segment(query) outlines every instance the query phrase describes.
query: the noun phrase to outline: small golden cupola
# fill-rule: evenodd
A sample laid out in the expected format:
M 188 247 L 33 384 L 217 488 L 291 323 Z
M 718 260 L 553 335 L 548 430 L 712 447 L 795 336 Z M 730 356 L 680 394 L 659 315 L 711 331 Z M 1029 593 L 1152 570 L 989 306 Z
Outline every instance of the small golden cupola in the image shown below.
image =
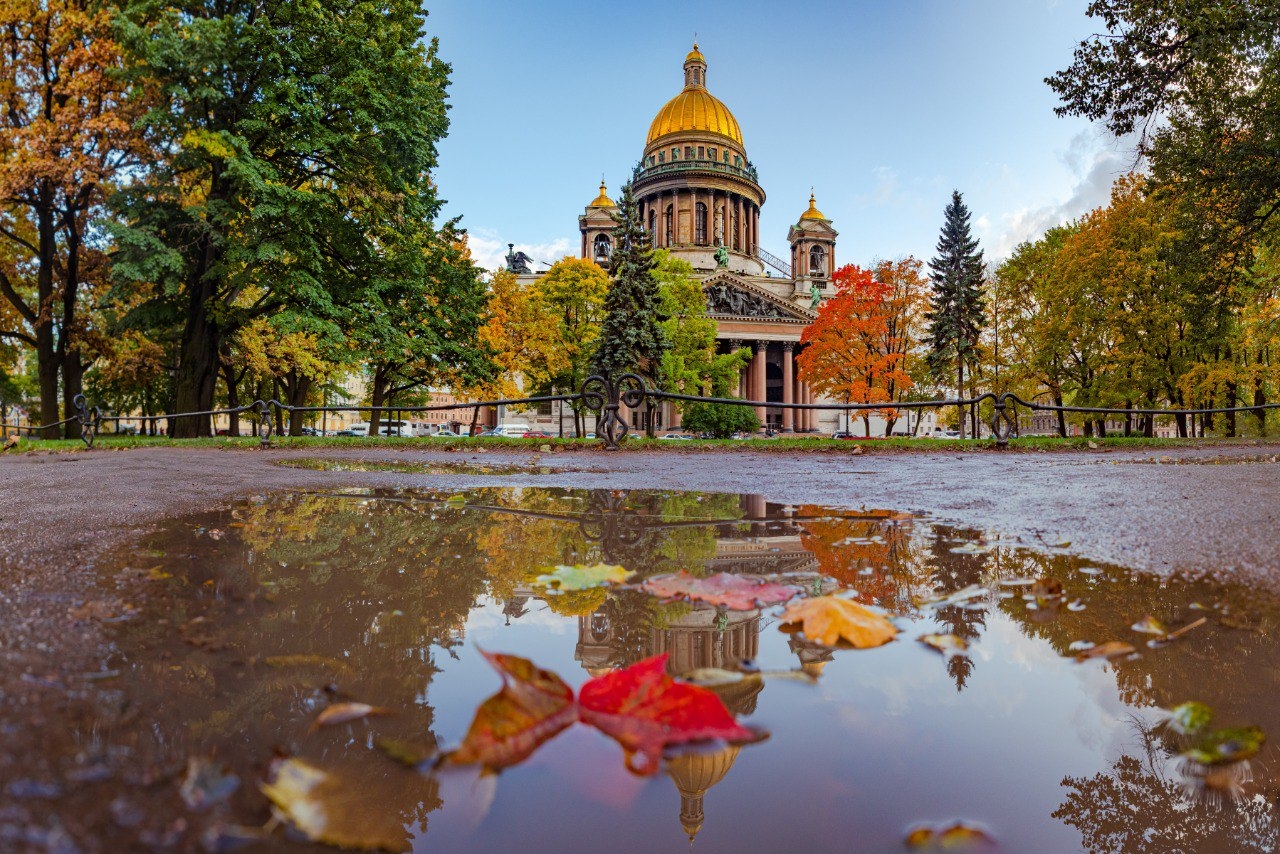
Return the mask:
M 588 206 L 591 208 L 616 208 L 615 202 L 607 196 L 606 182 L 602 179 L 599 189 L 598 197 Z
M 808 209 L 801 215 L 801 220 L 817 220 L 826 221 L 827 219 L 816 207 L 816 195 L 811 191 Z

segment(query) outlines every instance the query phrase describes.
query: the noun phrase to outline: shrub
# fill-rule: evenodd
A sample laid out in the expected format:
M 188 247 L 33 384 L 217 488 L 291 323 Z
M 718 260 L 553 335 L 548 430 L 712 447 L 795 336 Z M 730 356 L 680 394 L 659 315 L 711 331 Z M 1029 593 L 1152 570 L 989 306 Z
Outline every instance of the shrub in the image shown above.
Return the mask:
M 751 406 L 714 403 L 691 403 L 685 409 L 682 419 L 682 429 L 698 433 L 706 433 L 717 439 L 731 438 L 736 432 L 755 433 L 760 427 L 760 422 Z

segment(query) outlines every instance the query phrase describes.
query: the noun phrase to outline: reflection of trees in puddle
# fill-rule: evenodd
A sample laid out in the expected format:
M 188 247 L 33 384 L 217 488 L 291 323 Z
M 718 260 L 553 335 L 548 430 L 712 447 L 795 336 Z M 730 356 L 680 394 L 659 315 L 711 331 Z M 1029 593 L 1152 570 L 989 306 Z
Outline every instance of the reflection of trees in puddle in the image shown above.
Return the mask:
M 1065 777 L 1061 784 L 1069 790 L 1066 799 L 1052 816 L 1081 831 L 1083 849 L 1092 852 L 1121 852 L 1137 854 L 1157 852 L 1274 852 L 1280 844 L 1280 825 L 1273 805 L 1262 795 L 1228 802 L 1216 797 L 1203 797 L 1203 790 L 1179 772 L 1161 735 L 1140 721 L 1134 721 L 1142 749 L 1140 756 L 1125 754 L 1118 758 L 1108 771 L 1088 777 Z M 1248 762 L 1227 772 L 1249 776 Z

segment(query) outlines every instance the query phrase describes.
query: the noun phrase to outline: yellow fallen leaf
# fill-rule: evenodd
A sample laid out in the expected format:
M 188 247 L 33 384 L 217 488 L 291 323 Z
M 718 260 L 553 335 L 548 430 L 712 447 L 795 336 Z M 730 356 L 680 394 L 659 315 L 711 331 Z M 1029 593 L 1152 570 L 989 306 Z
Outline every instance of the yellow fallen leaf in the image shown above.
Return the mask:
M 398 852 L 412 850 L 397 809 L 389 809 L 372 786 L 366 785 L 369 781 L 350 780 L 328 772 L 295 758 L 280 762 L 272 782 L 260 787 L 275 807 L 276 811 L 309 839 L 345 848 L 374 849 Z
M 788 606 L 782 616 L 783 624 L 801 624 L 801 630 L 807 639 L 832 647 L 842 640 L 858 648 L 868 648 L 883 645 L 895 637 L 898 631 L 889 620 L 882 615 L 856 602 L 834 596 L 824 596 L 799 601 Z

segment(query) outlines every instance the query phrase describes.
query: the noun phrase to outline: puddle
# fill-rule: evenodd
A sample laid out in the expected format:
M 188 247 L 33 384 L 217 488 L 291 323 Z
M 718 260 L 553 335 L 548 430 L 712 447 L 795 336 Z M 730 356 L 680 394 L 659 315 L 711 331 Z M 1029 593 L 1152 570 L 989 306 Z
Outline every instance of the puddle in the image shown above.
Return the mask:
M 559 473 L 562 469 L 546 466 L 507 464 L 488 464 L 461 462 L 411 462 L 374 460 L 310 458 L 293 458 L 277 461 L 273 464 L 283 467 L 336 472 L 392 472 L 437 475 L 455 475 L 474 476 L 545 475 Z
M 75 812 L 100 840 L 222 849 L 269 832 L 267 847 L 289 847 L 302 837 L 268 823 L 272 813 L 261 787 L 289 756 L 317 770 L 306 815 L 392 849 L 427 851 L 573 850 L 652 851 L 900 851 L 911 828 L 965 823 L 985 830 L 1005 851 L 1273 851 L 1279 840 L 1277 753 L 1270 741 L 1251 759 L 1207 769 L 1180 755 L 1191 748 L 1245 749 L 1204 738 L 1209 730 L 1254 727 L 1280 735 L 1280 654 L 1274 641 L 1280 602 L 1274 594 L 1229 581 L 1158 577 L 1089 563 L 1058 548 L 1039 551 L 899 513 L 769 505 L 755 495 L 491 488 L 462 492 L 369 491 L 263 497 L 227 511 L 175 521 L 132 553 L 88 618 L 111 620 L 117 652 L 91 683 L 99 716 L 75 724 L 47 761 L 87 776 L 60 789 L 35 776 L 12 799 Z M 461 744 L 480 705 L 502 685 L 479 650 L 525 657 L 579 691 L 589 680 L 663 652 L 675 677 L 704 668 L 734 669 L 746 658 L 766 676 L 720 674 L 719 696 L 739 722 L 769 734 L 766 740 L 671 752 L 653 777 L 628 772 L 621 747 L 599 729 L 575 723 L 499 774 L 407 767 L 386 754 L 417 759 Z M 534 582 L 557 565 L 621 564 L 642 579 L 681 570 L 759 576 L 798 586 L 806 597 L 838 591 L 883 610 L 901 630 L 894 642 L 873 649 L 829 648 L 779 630 L 781 606 L 736 610 L 657 598 L 632 586 L 550 594 Z M 1179 735 L 1165 711 L 1191 701 L 1206 704 L 1214 718 L 1198 735 Z M 373 714 L 321 727 L 319 715 L 362 713 L 368 703 Z

